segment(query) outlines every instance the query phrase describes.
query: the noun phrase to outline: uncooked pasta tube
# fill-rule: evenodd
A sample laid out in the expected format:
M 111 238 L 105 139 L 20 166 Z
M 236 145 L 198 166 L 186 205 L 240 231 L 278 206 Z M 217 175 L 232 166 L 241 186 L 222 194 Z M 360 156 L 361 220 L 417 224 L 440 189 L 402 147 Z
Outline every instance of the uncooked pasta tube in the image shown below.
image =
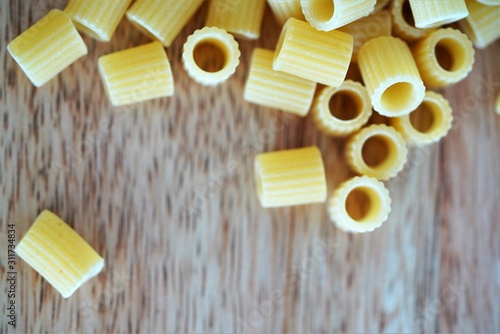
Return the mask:
M 326 85 L 334 87 L 338 87 L 344 80 L 348 69 L 352 54 L 353 46 L 353 36 L 339 31 L 322 32 L 315 29 L 308 23 L 294 18 L 290 18 L 283 28 L 276 48 L 273 66 L 274 70 L 282 71 L 288 73 Z
M 442 0 L 436 1 L 408 0 L 410 4 L 416 27 L 419 28 L 434 28 L 453 22 L 460 20 L 468 15 L 468 11 L 464 0 Z
M 412 46 L 413 55 L 423 81 L 427 88 L 441 88 L 458 82 L 466 77 L 472 69 L 474 61 L 474 55 L 475 51 L 471 42 L 466 35 L 455 29 L 449 28 L 436 30 L 423 39 Z
M 285 24 L 287 20 L 291 17 L 301 20 L 306 20 L 302 12 L 302 8 L 300 4 L 300 0 L 267 0 L 267 4 L 268 3 L 276 19 L 280 24 L 281 26 Z
M 403 40 L 411 42 L 419 39 L 424 37 L 434 30 L 434 28 L 420 29 L 415 27 L 415 23 L 412 11 L 408 0 L 393 0 L 389 8 L 392 15 L 393 21 L 393 31 L 394 35 L 403 39 Z M 426 2 L 429 0 L 421 0 Z M 433 0 L 429 1 L 434 2 Z
M 391 127 L 381 124 L 379 125 L 372 125 L 365 128 L 350 138 L 346 144 L 346 148 L 345 152 L 348 164 L 350 165 L 351 169 L 362 175 L 373 177 L 379 180 L 386 180 L 397 175 L 403 168 L 407 160 L 407 150 L 405 141 L 401 134 Z
M 337 187 L 329 201 L 328 206 L 328 211 L 330 219 L 337 227 L 347 232 L 359 233 L 370 232 L 381 226 L 386 221 L 391 210 L 391 199 L 388 191 L 385 187 L 383 183 L 367 176 L 355 177 L 344 182 Z
M 248 77 L 245 85 L 244 96 L 244 100 L 256 104 L 278 109 L 301 116 L 305 116 L 308 112 L 311 106 L 316 87 L 316 83 L 312 81 L 305 79 L 286 73 L 273 70 L 272 66 L 274 54 L 274 51 L 259 48 L 255 48 L 252 55 Z
M 313 203 L 322 203 L 326 201 L 327 191 L 325 172 L 321 154 L 317 147 L 313 146 L 305 148 L 280 151 L 265 153 L 258 155 L 255 160 L 255 176 L 259 201 L 263 207 L 279 207 L 308 204 Z
M 500 5 L 496 6 L 490 6 L 482 4 L 473 0 L 466 0 L 466 4 L 469 11 L 469 16 L 458 22 L 460 27 L 469 37 L 477 48 L 485 48 L 496 40 L 500 38 L 500 29 L 498 24 L 500 16 Z
M 75 28 L 69 16 L 60 10 L 54 9 L 47 14 L 47 15 L 8 44 L 7 48 L 9 52 L 35 86 L 41 86 L 53 78 L 59 73 L 82 56 L 87 54 L 87 48 L 81 37 Z
M 68 298 L 83 284 L 88 280 L 98 274 L 104 268 L 104 259 L 98 255 L 92 247 L 68 225 L 61 219 L 50 211 L 44 210 L 38 217 L 32 226 L 16 247 L 15 251 L 19 257 L 25 261 L 52 285 L 64 298 Z
M 391 125 L 399 131 L 408 142 L 414 145 L 424 145 L 436 142 L 443 138 L 447 134 L 451 127 L 453 118 L 452 113 L 452 109 L 448 101 L 440 94 L 428 90 L 421 105 L 409 114 L 399 117 L 391 118 Z

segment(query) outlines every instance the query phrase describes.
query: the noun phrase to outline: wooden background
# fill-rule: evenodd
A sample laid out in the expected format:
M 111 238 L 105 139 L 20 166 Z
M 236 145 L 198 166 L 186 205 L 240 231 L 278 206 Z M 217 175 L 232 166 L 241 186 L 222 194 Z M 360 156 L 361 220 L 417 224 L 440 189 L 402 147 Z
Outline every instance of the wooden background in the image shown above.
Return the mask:
M 202 28 L 207 6 L 201 8 L 168 50 L 175 78 L 176 96 L 120 108 L 110 107 L 95 66 L 100 55 L 147 43 L 147 39 L 123 20 L 110 44 L 100 43 L 84 37 L 90 52 L 41 89 L 34 87 L 6 51 L 6 44 L 54 8 L 64 8 L 66 1 L 0 0 L 0 55 L 2 84 L 0 89 L 0 179 L 1 277 L 0 290 L 6 291 L 7 224 L 15 224 L 17 241 L 24 235 L 40 211 L 49 208 L 73 226 L 106 259 L 106 269 L 66 301 L 23 261 L 17 261 L 17 329 L 8 326 L 5 314 L 7 296 L 0 297 L 0 332 L 235 333 L 308 333 L 441 332 L 484 333 L 500 332 L 500 217 L 498 184 L 500 179 L 500 117 L 493 112 L 494 99 L 500 88 L 499 42 L 477 53 L 473 72 L 468 79 L 444 91 L 454 107 L 455 122 L 450 134 L 440 144 L 412 151 L 407 168 L 396 178 L 387 183 L 393 199 L 392 214 L 383 227 L 368 235 L 349 235 L 335 228 L 327 219 L 325 204 L 270 210 L 260 208 L 253 185 L 252 161 L 256 153 L 315 144 L 323 151 L 330 191 L 350 175 L 343 158 L 343 142 L 325 137 L 316 130 L 310 116 L 303 119 L 243 102 L 242 95 L 251 52 L 255 46 L 274 48 L 280 30 L 267 8 L 260 41 L 241 41 L 241 64 L 228 83 L 215 88 L 205 88 L 188 79 L 180 61 L 183 42 L 196 28 Z

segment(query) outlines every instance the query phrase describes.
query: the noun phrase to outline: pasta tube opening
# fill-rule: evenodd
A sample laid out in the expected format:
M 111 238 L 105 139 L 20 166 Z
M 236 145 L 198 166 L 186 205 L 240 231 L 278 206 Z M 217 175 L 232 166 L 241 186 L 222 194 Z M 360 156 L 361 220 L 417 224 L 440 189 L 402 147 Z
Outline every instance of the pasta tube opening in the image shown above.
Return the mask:
M 359 0 L 355 1 L 347 0 L 301 0 L 302 11 L 307 21 L 315 28 L 322 31 L 330 31 L 338 28 L 355 21 L 370 14 L 373 10 L 376 2 L 376 0 Z
M 384 90 L 381 96 L 381 104 L 384 109 L 391 113 L 396 113 L 401 110 L 405 110 L 409 108 L 413 105 L 413 97 L 418 94 L 418 93 L 413 84 L 406 82 L 398 82 L 393 84 Z

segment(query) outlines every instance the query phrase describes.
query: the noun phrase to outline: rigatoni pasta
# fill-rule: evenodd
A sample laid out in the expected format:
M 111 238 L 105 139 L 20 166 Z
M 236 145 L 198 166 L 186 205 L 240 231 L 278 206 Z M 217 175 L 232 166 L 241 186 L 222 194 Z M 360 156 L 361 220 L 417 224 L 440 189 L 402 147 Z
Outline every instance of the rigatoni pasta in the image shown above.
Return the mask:
M 357 82 L 347 80 L 339 87 L 324 87 L 316 98 L 312 110 L 313 115 L 316 125 L 325 133 L 329 135 L 341 137 L 346 136 L 362 128 L 368 121 L 372 113 L 370 98 L 364 86 Z
M 423 81 L 426 87 L 435 89 L 444 87 L 458 82 L 466 77 L 472 69 L 474 62 L 474 56 L 475 52 L 472 44 L 466 35 L 455 29 L 449 28 L 436 30 L 412 46 L 413 55 Z
M 117 106 L 129 104 L 156 98 L 172 96 L 174 92 L 174 86 L 172 73 L 169 61 L 165 51 L 161 43 L 156 41 L 145 45 L 121 51 L 100 57 L 98 61 L 99 72 L 104 86 L 112 105 Z
M 203 0 L 160 0 L 135 0 L 130 9 L 126 12 L 126 16 L 132 24 L 142 32 L 151 38 L 160 41 L 164 46 L 168 47 L 181 30 L 203 2 Z
M 199 83 L 204 85 L 211 86 L 217 85 L 223 82 L 233 75 L 239 63 L 240 52 L 238 44 L 231 34 L 227 33 L 225 30 L 214 27 L 206 27 L 197 30 L 189 37 L 184 45 L 183 50 L 182 59 L 184 67 L 190 77 Z
M 370 232 L 381 226 L 388 218 L 391 208 L 391 200 L 389 192 L 382 182 L 380 182 L 373 178 L 363 176 L 352 178 L 344 182 L 337 187 L 329 201 L 328 206 L 328 211 L 330 219 L 337 227 L 347 232 L 359 233 Z
M 90 245 L 60 218 L 46 209 L 37 218 L 29 230 L 16 247 L 15 252 L 44 278 L 65 298 L 69 297 L 83 284 L 91 278 L 97 275 L 104 267 L 104 259 L 98 255 Z
M 374 109 L 384 116 L 392 117 L 404 115 L 415 109 L 423 100 L 425 92 L 425 88 L 410 50 L 406 43 L 397 38 L 389 36 L 382 36 L 370 40 L 361 47 L 358 56 L 358 64 L 366 87 L 369 92 L 372 103 Z
M 281 33 L 275 52 L 273 67 L 274 70 L 286 72 L 303 78 L 330 86 L 337 87 L 344 81 L 349 65 L 351 59 L 353 47 L 353 36 L 339 31 L 332 31 L 328 32 L 318 31 L 306 22 L 298 20 L 294 18 L 290 18 L 284 26 Z
M 452 113 L 452 109 L 448 101 L 440 94 L 428 90 L 421 105 L 409 114 L 399 117 L 391 118 L 391 125 L 399 131 L 408 142 L 414 145 L 424 145 L 436 142 L 443 138 L 447 134 L 451 127 L 453 118 Z
M 276 19 L 281 26 L 285 24 L 287 20 L 291 17 L 301 20 L 306 20 L 302 12 L 302 8 L 299 0 L 267 0 L 267 1 Z
M 278 109 L 301 116 L 305 116 L 308 112 L 311 106 L 316 87 L 316 83 L 312 81 L 305 79 L 286 73 L 273 70 L 272 65 L 273 63 L 274 51 L 256 48 L 253 51 L 247 80 L 245 85 L 244 96 L 245 101 L 269 107 Z
M 111 1 L 93 0 L 70 0 L 65 9 L 64 12 L 71 17 L 76 28 L 81 32 L 97 40 L 107 42 L 110 40 L 115 30 L 132 0 L 115 0 Z
M 433 28 L 437 27 L 460 20 L 468 15 L 468 11 L 464 0 L 442 0 L 436 1 L 408 0 L 410 4 L 416 27 L 419 28 Z
M 498 21 L 500 16 L 500 6 L 491 6 L 485 5 L 474 0 L 466 0 L 466 3 L 469 13 L 467 17 L 459 21 L 459 26 L 469 37 L 477 48 L 485 48 L 496 40 L 500 38 L 500 30 L 498 25 Z
M 347 161 L 352 170 L 360 174 L 375 178 L 379 180 L 386 180 L 395 176 L 402 170 L 407 160 L 407 149 L 405 141 L 401 134 L 392 127 L 382 124 L 378 125 L 371 125 L 364 128 L 347 140 L 345 152 Z
M 239 37 L 252 40 L 259 38 L 262 21 L 264 16 L 265 0 L 211 0 L 209 6 L 208 12 L 205 25 L 211 27 L 217 27 L 225 30 Z
M 87 48 L 81 37 L 75 28 L 69 16 L 59 10 L 53 9 L 47 15 L 8 44 L 7 48 L 9 52 L 31 81 L 35 86 L 40 87 L 54 77 L 79 58 L 87 54 Z
M 255 158 L 255 177 L 258 197 L 262 206 L 267 208 L 272 207 L 281 207 L 314 203 L 322 203 L 326 201 L 327 191 L 325 172 L 321 154 L 317 147 L 313 146 L 311 147 L 271 152 L 260 154 Z
M 415 27 L 415 23 L 412 11 L 408 0 L 393 0 L 389 8 L 392 15 L 393 21 L 393 34 L 398 37 L 406 41 L 411 42 L 417 40 L 426 36 L 435 29 L 433 28 L 420 29 Z M 434 0 L 421 0 L 427 2 L 434 2 Z
M 354 1 L 350 0 L 325 0 L 321 1 L 315 0 L 301 0 L 302 10 L 307 21 L 315 28 L 322 31 L 330 31 L 336 29 L 368 15 L 373 11 L 376 1 L 377 0 L 358 0 Z

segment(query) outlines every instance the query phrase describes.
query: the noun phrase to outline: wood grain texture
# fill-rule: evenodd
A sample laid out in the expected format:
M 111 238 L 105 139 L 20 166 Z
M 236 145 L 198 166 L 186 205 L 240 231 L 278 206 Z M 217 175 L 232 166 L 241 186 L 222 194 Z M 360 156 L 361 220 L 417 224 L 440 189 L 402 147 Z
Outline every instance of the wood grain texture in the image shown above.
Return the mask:
M 106 270 L 66 301 L 23 261 L 17 261 L 17 329 L 9 327 L 5 313 L 7 297 L 0 297 L 0 332 L 37 333 L 45 332 L 68 333 L 249 333 L 500 332 L 500 218 L 498 181 L 500 177 L 500 118 L 493 113 L 494 99 L 500 88 L 499 41 L 478 53 L 471 77 L 443 92 L 455 109 L 455 123 L 449 135 L 440 144 L 411 152 L 410 162 L 399 176 L 387 183 L 394 202 L 389 221 L 370 235 L 350 235 L 336 229 L 327 219 L 326 204 L 282 209 L 260 209 L 253 184 L 252 162 L 256 153 L 315 144 L 322 150 L 330 189 L 351 175 L 343 158 L 343 142 L 323 136 L 309 116 L 304 119 L 245 103 L 241 97 L 253 47 L 274 48 L 280 29 L 267 7 L 260 41 L 240 41 L 242 56 L 237 72 L 225 85 L 205 89 L 188 78 L 180 62 L 183 43 L 192 32 L 203 25 L 207 5 L 203 5 L 167 51 L 172 64 L 176 94 L 172 97 L 120 108 L 110 107 L 97 73 L 97 58 L 105 54 L 149 42 L 124 19 L 110 43 L 100 43 L 84 37 L 90 52 L 41 89 L 34 88 L 6 51 L 6 44 L 54 8 L 64 8 L 66 1 L 2 0 L 0 6 L 0 56 L 2 84 L 0 88 L 0 255 L 1 291 L 6 291 L 6 224 L 15 224 L 18 241 L 26 232 L 40 211 L 49 208 L 76 229 L 106 260 Z

